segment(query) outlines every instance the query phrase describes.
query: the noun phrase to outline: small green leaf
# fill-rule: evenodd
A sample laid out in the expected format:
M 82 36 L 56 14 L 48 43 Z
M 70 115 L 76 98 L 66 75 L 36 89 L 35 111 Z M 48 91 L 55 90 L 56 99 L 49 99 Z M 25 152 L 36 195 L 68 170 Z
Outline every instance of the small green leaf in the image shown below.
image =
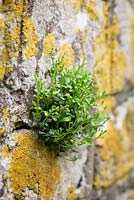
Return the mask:
M 61 119 L 60 122 L 69 122 L 71 119 L 71 117 L 65 117 Z
M 104 103 L 100 103 L 103 108 L 101 112 L 97 112 L 97 105 L 96 101 L 104 97 L 104 92 L 98 93 L 99 90 L 96 87 L 94 79 L 92 74 L 84 70 L 85 61 L 75 67 L 67 69 L 64 66 L 63 60 L 64 56 L 56 59 L 53 51 L 51 57 L 50 76 L 50 83 L 46 88 L 43 84 L 44 80 L 37 75 L 35 75 L 36 88 L 35 89 L 34 99 L 32 105 L 32 111 L 35 124 L 39 134 L 44 141 L 44 143 L 54 150 L 58 153 L 63 152 L 71 148 L 76 147 L 80 145 L 86 144 L 91 145 L 95 138 L 96 132 L 100 130 L 109 118 L 105 113 L 105 107 Z M 100 131 L 99 139 L 104 135 L 104 131 Z M 73 161 L 77 159 L 74 155 Z

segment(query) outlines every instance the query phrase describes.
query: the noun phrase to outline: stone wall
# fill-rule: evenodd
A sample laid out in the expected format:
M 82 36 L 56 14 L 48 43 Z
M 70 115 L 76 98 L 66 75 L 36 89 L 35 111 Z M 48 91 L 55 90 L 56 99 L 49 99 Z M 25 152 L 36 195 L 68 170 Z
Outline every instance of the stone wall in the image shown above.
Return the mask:
M 110 0 L 108 1 L 98 0 L 12 0 L 0 0 L 0 200 L 7 200 L 21 199 L 30 200 L 74 200 L 78 199 L 85 200 L 134 200 L 134 108 L 134 4 L 133 0 Z M 64 54 L 64 63 L 66 67 L 79 63 L 85 56 L 87 63 L 86 70 L 93 72 L 97 85 L 101 91 L 106 90 L 106 96 L 104 99 L 110 119 L 106 126 L 108 130 L 104 138 L 98 140 L 91 147 L 83 146 L 77 149 L 79 156 L 78 160 L 73 163 L 62 158 L 54 158 L 42 143 L 38 141 L 32 129 L 33 122 L 29 114 L 29 112 L 33 98 L 35 85 L 34 75 L 37 71 L 44 79 L 46 83 L 48 79 L 47 73 L 50 61 L 49 54 L 52 48 L 56 51 L 57 55 Z M 66 154 L 72 156 L 76 153 L 71 151 Z

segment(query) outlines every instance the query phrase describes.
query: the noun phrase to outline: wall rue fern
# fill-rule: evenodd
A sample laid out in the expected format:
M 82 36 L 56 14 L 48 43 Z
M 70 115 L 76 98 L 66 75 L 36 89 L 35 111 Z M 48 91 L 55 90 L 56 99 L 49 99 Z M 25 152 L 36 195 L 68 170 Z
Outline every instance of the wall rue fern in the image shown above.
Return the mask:
M 35 98 L 33 102 L 33 112 L 35 124 L 38 131 L 39 136 L 44 140 L 45 144 L 58 153 L 74 147 L 84 144 L 90 145 L 96 138 L 100 137 L 104 134 L 105 130 L 101 130 L 103 126 L 108 119 L 108 116 L 104 114 L 104 108 L 101 113 L 97 111 L 97 105 L 96 101 L 104 96 L 102 93 L 98 94 L 92 74 L 84 70 L 85 62 L 75 67 L 68 69 L 65 68 L 63 62 L 63 58 L 56 59 L 54 55 L 52 55 L 51 58 L 50 79 L 50 83 L 48 87 L 44 86 L 42 78 L 37 75 L 35 77 L 36 85 L 35 94 Z

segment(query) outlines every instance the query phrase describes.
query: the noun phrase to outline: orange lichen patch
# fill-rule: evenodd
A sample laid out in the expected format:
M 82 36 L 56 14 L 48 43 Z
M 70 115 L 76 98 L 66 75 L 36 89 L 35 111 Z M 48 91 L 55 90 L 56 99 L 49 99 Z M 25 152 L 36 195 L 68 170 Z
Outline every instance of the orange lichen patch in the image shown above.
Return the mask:
M 81 34 L 81 32 L 80 28 L 78 28 L 77 27 L 76 32 L 77 35 Z
M 8 157 L 9 155 L 9 150 L 6 144 L 4 147 L 3 145 L 2 152 L 2 153 L 4 157 Z
M 3 3 L 2 4 L 1 11 L 4 15 L 6 17 L 4 17 L 5 19 L 1 30 L 3 34 L 2 41 L 2 45 L 3 47 L 1 53 L 1 63 L 5 70 L 4 71 L 4 72 L 2 80 L 4 77 L 4 75 L 6 75 L 8 74 L 7 71 L 9 72 L 10 71 L 6 68 L 12 67 L 10 61 L 11 63 L 12 58 L 15 57 L 16 50 L 15 49 L 16 46 L 19 45 L 17 39 L 17 35 L 19 38 L 19 34 L 14 36 L 13 29 L 13 25 L 11 25 L 15 20 L 13 18 L 13 11 L 12 6 L 14 2 L 12 1 L 7 1 Z
M 121 49 L 119 47 L 118 37 L 120 32 L 120 28 L 118 20 L 116 16 L 113 16 L 113 17 L 109 23 L 108 14 L 108 4 L 105 2 L 103 2 L 103 15 L 102 28 L 101 26 L 102 31 L 97 36 L 95 39 L 94 53 L 96 60 L 96 65 L 94 69 L 94 76 L 98 87 L 103 91 L 105 90 L 107 94 L 113 94 L 118 92 L 122 90 L 123 89 L 126 71 L 126 57 L 124 51 Z
M 6 67 L 5 71 L 5 75 L 7 75 L 13 71 L 13 67 L 11 66 L 7 66 L 9 67 Z
M 97 102 L 99 106 L 98 105 L 98 110 L 102 110 L 102 107 L 103 109 L 105 105 L 106 107 L 105 113 L 108 114 L 111 112 L 114 107 L 116 103 L 115 97 L 111 96 L 107 96 L 102 99 L 97 101 Z M 106 103 L 101 105 L 102 102 L 104 102 Z
M 117 16 L 113 16 L 112 19 L 112 26 L 109 26 L 108 30 L 107 30 L 110 35 L 110 37 L 114 38 L 115 37 L 120 34 L 120 27 Z
M 2 45 L 1 54 L 0 72 L 2 71 L 1 75 L 0 76 L 0 80 L 1 80 L 13 70 L 12 62 L 13 58 L 17 58 L 22 59 L 22 56 L 26 54 L 27 59 L 28 59 L 32 56 L 36 56 L 37 54 L 37 49 L 36 45 L 38 41 L 38 36 L 36 32 L 35 31 L 35 26 L 29 14 L 28 4 L 28 0 L 22 0 L 14 1 L 12 0 L 2 1 L 0 8 L 1 12 L 4 16 L 4 20 L 0 18 L 0 26 L 2 34 L 1 45 Z
M 99 15 L 97 7 L 97 1 L 95 0 L 91 0 L 87 5 L 86 10 L 91 20 L 97 20 L 99 17 Z
M 1 81 L 4 77 L 5 71 L 5 66 L 2 64 L 0 64 L 0 79 Z
M 130 190 L 129 195 L 129 199 L 127 200 L 134 200 L 134 190 Z
M 39 41 L 39 37 L 37 33 L 35 31 L 35 25 L 32 20 L 33 19 L 28 16 L 25 16 L 23 22 L 24 20 L 23 25 L 24 25 L 23 32 L 24 32 L 23 39 L 26 43 L 26 47 L 27 45 L 25 55 L 27 59 L 28 59 L 33 56 L 36 56 L 38 52 L 38 50 L 36 46 L 37 42 Z
M 59 53 L 59 57 L 63 57 L 63 61 L 66 68 L 67 68 L 74 65 L 75 60 L 74 56 L 74 52 L 71 46 L 67 44 L 63 44 Z
M 74 185 L 70 185 L 68 188 L 67 197 L 68 200 L 76 200 L 78 196 L 77 192 L 76 194 L 76 189 Z
M 111 77 L 110 64 L 109 66 L 110 60 L 110 56 L 107 50 L 107 54 L 105 54 L 101 61 L 97 62 L 95 67 L 94 70 L 94 76 L 97 86 L 100 90 L 100 91 L 104 91 L 107 93 L 105 94 L 110 94 L 111 92 Z M 100 58 L 100 55 L 99 56 Z
M 131 83 L 133 83 L 134 85 L 134 16 L 133 14 L 130 18 L 130 29 L 131 33 L 130 38 L 131 54 L 131 66 L 130 75 L 130 79 Z
M 103 142 L 104 144 L 102 149 L 100 149 L 101 154 L 101 158 L 104 160 L 109 160 L 112 156 L 113 155 L 118 159 L 123 154 L 123 150 L 122 145 L 120 142 L 121 141 L 121 137 L 118 132 L 118 130 L 114 127 L 114 123 L 111 121 L 109 125 L 108 131 L 106 136 L 105 137 Z
M 112 77 L 111 81 L 112 87 L 112 93 L 115 93 L 121 91 L 124 85 L 124 81 L 126 72 L 126 56 L 124 51 L 119 48 L 117 42 L 118 44 L 117 38 L 120 32 L 120 28 L 119 23 L 117 17 L 114 16 L 112 20 L 112 25 L 109 29 L 108 32 L 109 30 L 108 34 L 110 34 L 111 40 L 111 47 L 113 50 L 112 49 L 111 60 L 111 71 Z
M 92 0 L 89 2 L 86 0 L 76 0 L 70 1 L 66 0 L 67 3 L 70 3 L 71 1 L 73 9 L 75 13 L 77 13 L 82 9 L 84 9 L 87 13 L 91 20 L 95 20 L 99 18 L 99 15 L 97 7 L 97 2 L 96 0 Z
M 5 172 L 3 175 L 3 180 L 5 180 L 9 177 L 8 176 Z
M 103 11 L 102 15 L 103 13 L 102 18 L 103 16 L 102 26 L 103 28 L 106 27 L 108 19 L 109 9 L 109 4 L 105 1 L 103 1 L 102 4 L 102 13 Z
M 0 29 L 3 29 L 5 25 L 4 19 L 0 18 Z
M 4 19 L 0 18 L 0 37 L 1 35 L 0 40 L 1 52 L 3 51 L 3 46 L 2 48 L 3 44 L 3 40 L 4 34 L 5 23 Z M 5 73 L 5 71 L 6 67 L 4 62 L 3 61 L 2 56 L 2 52 L 0 55 L 0 80 L 3 80 Z
M 19 200 L 22 195 L 22 193 L 27 187 L 31 189 L 38 194 L 40 199 L 42 200 L 47 199 L 52 199 L 56 190 L 57 186 L 60 182 L 60 168 L 56 160 L 52 155 L 46 148 L 41 141 L 39 141 L 32 136 L 31 133 L 27 132 L 23 134 L 17 134 L 15 135 L 15 139 L 17 143 L 17 147 L 15 151 L 14 151 L 10 162 L 11 162 L 9 169 L 11 185 L 11 187 L 15 196 Z
M 4 127 L 0 128 L 0 136 L 4 135 L 2 134 L 7 130 L 5 129 L 7 128 Z
M 125 125 L 130 134 L 130 135 L 133 141 L 134 126 L 134 116 L 133 118 L 134 114 L 134 106 L 133 105 L 128 107 L 128 111 L 126 116 Z
M 46 57 L 50 56 L 53 51 L 54 51 L 56 47 L 54 35 L 51 33 L 49 33 L 46 37 L 44 41 L 43 50 L 43 52 Z
M 96 81 L 98 88 L 102 91 L 104 91 L 105 90 L 107 94 L 110 94 L 111 90 L 111 46 L 109 46 L 107 38 L 108 17 L 108 4 L 105 2 L 102 3 L 103 11 L 103 18 L 101 30 L 103 30 L 96 36 L 95 40 L 94 53 L 96 60 L 96 65 L 94 69 L 94 77 Z
M 134 170 L 134 157 L 133 136 L 133 131 L 134 126 L 132 125 L 134 122 L 133 120 L 134 110 L 130 109 L 133 108 L 130 105 L 130 108 L 128 106 L 128 111 L 126 116 L 123 122 L 121 130 L 116 127 L 116 121 L 110 121 L 108 126 L 108 130 L 106 135 L 102 142 L 98 142 L 98 150 L 101 160 L 99 163 L 99 169 L 97 173 L 94 181 L 94 185 L 96 189 L 99 189 L 103 187 L 108 187 L 119 180 L 123 181 L 123 177 L 124 177 L 129 174 L 130 170 Z M 129 120 L 130 124 L 128 126 L 128 122 Z
M 114 48 L 112 56 L 112 66 L 111 70 L 112 74 L 112 78 L 111 82 L 112 86 L 112 93 L 115 93 L 121 91 L 123 89 L 125 76 L 126 72 L 126 56 L 124 52 L 124 51 L 117 49 L 119 50 L 115 50 Z
M 85 6 L 86 6 L 87 1 L 85 0 L 75 0 L 72 2 L 72 6 L 75 13 L 78 13 L 79 10 Z
M 3 112 L 3 118 L 5 121 L 9 119 L 10 109 L 8 108 L 4 108 L 2 112 Z

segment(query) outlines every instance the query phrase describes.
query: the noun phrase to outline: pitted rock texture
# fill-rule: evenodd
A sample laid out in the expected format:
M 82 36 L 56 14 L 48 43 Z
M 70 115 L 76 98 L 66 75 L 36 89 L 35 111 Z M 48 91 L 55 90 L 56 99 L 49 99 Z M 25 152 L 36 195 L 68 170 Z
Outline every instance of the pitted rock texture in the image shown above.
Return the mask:
M 123 2 L 120 0 L 105 1 L 99 0 L 38 0 L 8 0 L 4 1 L 0 1 L 0 200 L 9 200 L 21 199 L 30 200 L 74 200 L 78 199 L 83 200 L 132 200 L 134 196 L 133 192 L 134 188 L 134 124 L 133 118 L 134 114 L 134 5 L 133 1 L 127 0 Z M 35 83 L 34 76 L 36 72 L 42 77 L 46 86 L 49 84 L 50 53 L 52 48 L 55 49 L 56 55 L 64 55 L 64 63 L 66 68 L 79 63 L 85 58 L 87 63 L 86 70 L 93 72 L 97 85 L 101 91 L 106 90 L 106 96 L 104 100 L 107 107 L 106 111 L 110 116 L 110 120 L 106 125 L 108 130 L 105 136 L 90 147 L 85 145 L 80 147 L 75 150 L 71 150 L 63 156 L 72 158 L 76 154 L 80 155 L 76 162 L 68 161 L 61 157 L 54 158 L 45 146 L 38 140 L 36 132 L 33 128 L 34 124 L 30 111 L 34 95 Z

